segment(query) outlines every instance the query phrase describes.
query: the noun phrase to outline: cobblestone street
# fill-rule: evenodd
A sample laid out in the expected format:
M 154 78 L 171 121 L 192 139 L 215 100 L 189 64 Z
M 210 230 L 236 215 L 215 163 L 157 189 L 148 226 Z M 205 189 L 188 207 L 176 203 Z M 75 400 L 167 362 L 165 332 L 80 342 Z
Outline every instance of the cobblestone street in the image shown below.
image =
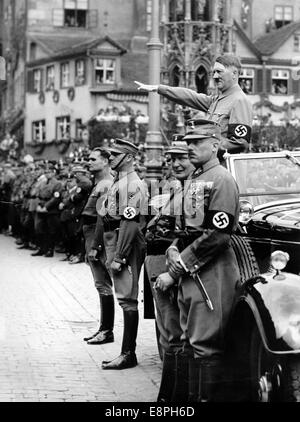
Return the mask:
M 86 264 L 70 265 L 59 260 L 64 256 L 56 253 L 55 258 L 31 257 L 29 250 L 18 250 L 15 245 L 14 238 L 0 235 L 0 283 L 1 287 L 0 304 L 0 341 L 1 347 L 0 370 L 0 402 L 7 402 L 67 402 L 71 401 L 90 402 L 150 402 L 156 400 L 161 372 L 161 365 L 156 348 L 154 321 L 143 319 L 142 305 L 140 301 L 140 321 L 137 346 L 138 367 L 120 371 L 102 371 L 100 361 L 119 356 L 122 338 L 122 317 L 120 308 L 116 303 L 115 342 L 101 346 L 86 345 L 82 338 L 98 327 L 98 300 L 89 269 Z

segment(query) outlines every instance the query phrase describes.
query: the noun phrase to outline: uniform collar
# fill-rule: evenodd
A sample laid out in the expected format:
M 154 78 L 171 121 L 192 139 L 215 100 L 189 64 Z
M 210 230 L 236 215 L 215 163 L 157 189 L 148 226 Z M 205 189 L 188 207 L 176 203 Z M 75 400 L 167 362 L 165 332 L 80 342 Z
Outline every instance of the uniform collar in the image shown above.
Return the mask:
M 131 170 L 128 172 L 117 173 L 115 178 L 114 182 L 121 180 L 124 178 L 126 178 L 131 174 L 136 173 L 135 170 Z
M 241 89 L 239 85 L 235 85 L 231 87 L 219 95 L 219 99 L 226 97 L 230 95 L 235 92 L 240 91 Z
M 206 163 L 201 167 L 200 167 L 194 171 L 193 175 L 192 173 L 192 178 L 196 177 L 203 173 L 204 173 L 210 169 L 218 165 L 220 165 L 220 162 L 218 158 L 215 158 Z

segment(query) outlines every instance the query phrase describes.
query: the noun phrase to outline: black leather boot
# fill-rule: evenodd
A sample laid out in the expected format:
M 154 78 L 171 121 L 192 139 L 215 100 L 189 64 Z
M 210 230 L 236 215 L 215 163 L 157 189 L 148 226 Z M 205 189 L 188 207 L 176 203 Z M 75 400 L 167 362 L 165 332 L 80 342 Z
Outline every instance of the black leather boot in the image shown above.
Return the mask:
M 43 255 L 48 258 L 50 257 L 53 257 L 54 255 L 54 251 L 51 249 L 50 249 Z
M 188 402 L 189 384 L 189 355 L 184 352 L 177 352 L 175 358 L 175 379 L 174 388 L 171 401 L 174 402 L 184 402 L 182 403 Z
M 188 383 L 189 387 L 188 394 L 188 402 L 197 402 L 198 400 L 200 388 L 200 376 L 201 372 L 200 371 L 201 359 L 195 359 L 194 357 L 190 357 L 188 365 L 189 365 L 189 376 Z
M 101 344 L 110 343 L 114 341 L 113 327 L 114 327 L 114 299 L 113 295 L 101 295 L 99 292 L 100 306 L 100 325 L 99 329 L 95 334 L 90 337 L 85 337 L 84 340 L 90 345 L 97 345 Z
M 38 249 L 37 251 L 31 254 L 31 256 L 35 256 L 33 257 L 38 256 L 42 256 L 46 253 L 41 249 Z
M 175 353 L 169 352 L 165 352 L 163 358 L 163 364 L 161 380 L 159 393 L 157 398 L 157 402 L 166 403 L 171 402 L 175 379 L 175 364 L 176 362 L 175 357 Z
M 222 377 L 223 373 L 223 369 L 220 360 L 212 360 L 211 362 L 207 361 L 200 363 L 200 380 L 199 389 L 198 402 L 217 402 L 224 401 L 224 395 Z
M 43 256 L 46 252 L 45 242 L 44 235 L 42 234 L 38 234 L 36 235 L 38 250 L 37 248 L 36 252 L 32 253 L 31 256 Z
M 138 311 L 123 311 L 124 319 L 123 337 L 121 353 L 117 358 L 111 361 L 102 361 L 102 369 L 111 369 L 118 370 L 130 368 L 137 366 L 137 360 L 135 352 L 136 346 L 136 341 L 138 325 Z
M 29 245 L 29 243 L 28 242 L 24 242 L 23 244 L 17 247 L 17 249 L 28 249 Z

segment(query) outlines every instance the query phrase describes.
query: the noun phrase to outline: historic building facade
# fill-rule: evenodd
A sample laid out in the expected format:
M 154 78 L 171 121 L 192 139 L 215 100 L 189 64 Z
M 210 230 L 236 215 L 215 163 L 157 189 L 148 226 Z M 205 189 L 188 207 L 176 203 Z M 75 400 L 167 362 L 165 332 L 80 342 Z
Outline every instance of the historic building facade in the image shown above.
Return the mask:
M 25 143 L 49 142 L 55 139 L 77 139 L 81 137 L 84 125 L 93 116 L 101 120 L 109 119 L 113 109 L 120 109 L 121 119 L 127 120 L 129 108 L 146 120 L 148 96 L 136 90 L 133 80 L 148 81 L 148 64 L 147 43 L 149 39 L 151 26 L 151 0 L 27 0 L 2 0 L 0 4 L 1 52 L 7 63 L 7 81 L 1 87 L 0 129 L 23 136 Z M 201 92 L 209 92 L 213 90 L 210 71 L 214 56 L 224 51 L 235 51 L 242 59 L 243 67 L 240 83 L 252 102 L 258 123 L 267 116 L 280 125 L 288 119 L 296 124 L 300 111 L 299 105 L 300 87 L 300 8 L 297 0 L 183 0 L 160 0 L 160 38 L 162 43 L 161 82 L 173 85 L 186 86 Z
M 148 58 L 146 45 L 149 35 L 149 2 L 142 0 L 127 0 L 124 8 L 124 1 L 118 0 L 109 1 L 99 0 L 57 0 L 50 2 L 46 0 L 10 1 L 3 0 L 2 5 L 1 21 L 5 24 L 2 28 L 2 38 L 3 54 L 7 59 L 14 51 L 14 37 L 22 39 L 22 57 L 19 53 L 14 68 L 2 90 L 2 116 L 6 130 L 13 132 L 11 117 L 16 108 L 22 111 L 24 137 L 25 144 L 51 141 L 57 139 L 77 139 L 81 137 L 84 124 L 94 116 L 103 115 L 104 120 L 111 118 L 105 114 L 127 115 L 129 111 L 145 117 L 147 113 L 147 95 L 136 91 L 133 79 L 147 77 Z M 11 100 L 16 94 L 18 77 L 23 81 L 20 91 L 21 103 Z M 19 4 L 23 4 L 22 15 L 22 25 L 17 20 L 17 9 Z
M 0 83 L 0 132 L 3 136 L 6 130 L 15 135 L 18 142 L 22 146 L 24 139 L 25 98 L 26 60 L 26 1 L 18 0 L 2 0 L 0 3 L 0 55 L 6 60 L 6 80 Z

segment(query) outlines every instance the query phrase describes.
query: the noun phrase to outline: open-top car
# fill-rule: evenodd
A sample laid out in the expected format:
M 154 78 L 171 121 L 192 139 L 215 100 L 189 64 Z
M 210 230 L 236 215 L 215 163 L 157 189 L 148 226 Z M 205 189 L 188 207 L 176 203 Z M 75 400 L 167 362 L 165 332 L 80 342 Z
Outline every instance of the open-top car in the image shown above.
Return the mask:
M 300 152 L 281 151 L 281 152 L 236 154 L 225 156 L 226 166 L 238 183 L 240 195 L 240 222 L 238 230 L 232 238 L 241 276 L 241 282 L 236 291 L 236 299 L 233 307 L 226 340 L 226 360 L 228 372 L 228 396 L 224 395 L 224 400 L 268 401 L 300 401 L 300 208 Z M 148 237 L 150 254 L 162 253 L 159 249 L 166 250 L 168 239 L 168 233 L 174 233 L 168 229 L 168 223 L 161 219 Z M 159 269 L 154 268 L 148 284 L 146 272 L 144 289 L 145 301 L 145 318 L 154 317 L 154 310 L 150 284 L 157 277 Z
M 290 259 L 287 264 L 286 270 L 296 274 L 300 274 L 300 161 L 296 158 L 300 156 L 300 152 L 283 152 L 227 155 L 226 164 L 228 169 L 236 180 L 238 184 L 240 192 L 241 216 L 240 220 L 244 229 L 244 234 L 249 240 L 256 257 L 261 272 L 268 270 L 271 253 L 278 249 L 289 253 Z
M 238 289 L 230 323 L 228 329 L 227 349 L 231 374 L 236 375 L 233 379 L 233 391 L 239 391 L 246 400 L 267 402 L 274 401 L 300 401 L 300 224 L 300 163 L 298 159 L 300 152 L 283 151 L 274 153 L 257 153 L 229 155 L 225 158 L 227 167 L 238 183 L 240 194 L 240 231 L 232 238 L 239 264 L 243 285 Z

